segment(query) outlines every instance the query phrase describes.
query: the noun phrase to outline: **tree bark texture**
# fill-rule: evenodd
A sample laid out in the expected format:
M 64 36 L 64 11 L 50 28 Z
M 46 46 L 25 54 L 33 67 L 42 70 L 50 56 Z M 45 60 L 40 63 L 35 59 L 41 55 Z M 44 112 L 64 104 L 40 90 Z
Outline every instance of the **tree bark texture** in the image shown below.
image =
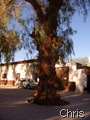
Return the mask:
M 34 42 L 36 45 L 39 52 L 39 58 L 38 56 L 39 62 L 37 75 L 39 79 L 40 79 L 39 84 L 36 91 L 35 90 L 34 98 L 34 102 L 38 104 L 51 105 L 60 105 L 65 103 L 62 101 L 61 100 L 60 95 L 58 95 L 56 91 L 58 87 L 58 79 L 56 75 L 55 68 L 55 64 L 58 58 L 58 51 L 60 47 L 61 47 L 63 43 L 62 42 L 62 38 L 57 37 L 57 19 L 59 8 L 62 6 L 63 0 L 48 0 L 49 2 L 49 7 L 46 8 L 45 13 L 45 15 L 41 8 L 39 4 L 40 3 L 36 1 L 38 0 L 25 0 L 30 3 L 31 3 L 35 10 L 38 18 L 39 26 L 40 30 L 36 28 L 35 29 L 32 34 L 32 35 L 30 36 L 34 38 Z M 42 38 L 42 30 L 44 34 Z

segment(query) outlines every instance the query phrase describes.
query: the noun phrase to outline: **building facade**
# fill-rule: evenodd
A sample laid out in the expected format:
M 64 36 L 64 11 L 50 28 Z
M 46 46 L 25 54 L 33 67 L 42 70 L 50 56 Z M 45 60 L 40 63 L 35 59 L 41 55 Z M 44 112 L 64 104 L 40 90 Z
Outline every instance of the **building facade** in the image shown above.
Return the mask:
M 59 66 L 56 70 L 57 75 L 60 79 L 62 83 L 64 89 L 70 91 L 75 91 L 81 93 L 83 92 L 85 87 L 87 87 L 87 74 L 86 69 L 89 69 L 85 66 L 80 65 L 82 64 L 76 63 L 66 63 L 66 65 L 64 66 L 59 67 L 61 66 Z
M 36 72 L 37 60 L 33 59 L 35 60 L 29 60 L 14 62 L 10 63 L 10 65 L 8 67 L 4 64 L 0 64 L 0 84 L 7 84 L 14 85 L 15 81 L 20 78 L 30 78 L 35 80 L 36 78 Z

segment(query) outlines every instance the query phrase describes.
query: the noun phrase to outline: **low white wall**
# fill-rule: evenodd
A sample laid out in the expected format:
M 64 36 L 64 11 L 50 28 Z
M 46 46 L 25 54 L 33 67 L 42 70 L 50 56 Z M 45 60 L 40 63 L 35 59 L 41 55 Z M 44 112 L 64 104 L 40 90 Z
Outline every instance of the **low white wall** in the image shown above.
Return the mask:
M 76 92 L 83 92 L 84 91 L 84 87 L 86 87 L 87 81 L 87 77 L 85 73 L 85 70 L 83 69 L 78 69 L 77 72 L 77 78 L 75 82 L 76 82 Z
M 85 70 L 83 69 L 77 69 L 77 68 L 76 64 L 70 64 L 72 63 L 68 64 L 69 66 L 69 81 L 71 82 L 75 82 L 76 86 L 76 92 L 78 92 L 82 93 L 84 89 L 84 85 L 86 88 L 87 80 L 87 75 L 85 74 Z

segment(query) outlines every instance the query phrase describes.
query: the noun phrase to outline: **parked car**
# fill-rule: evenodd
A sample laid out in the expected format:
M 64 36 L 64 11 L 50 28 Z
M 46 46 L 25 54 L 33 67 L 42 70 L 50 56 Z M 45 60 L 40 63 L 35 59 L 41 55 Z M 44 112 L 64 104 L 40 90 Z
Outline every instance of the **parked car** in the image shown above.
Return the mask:
M 38 84 L 39 83 L 31 79 L 26 79 L 23 83 L 23 87 L 28 89 L 32 89 L 37 87 Z
M 31 79 L 27 78 L 22 78 L 18 80 L 15 82 L 15 84 L 18 88 L 22 87 L 23 88 L 32 89 L 37 87 L 38 84 L 39 83 Z
M 20 79 L 17 79 L 15 83 L 15 86 L 19 87 L 17 88 L 23 87 L 23 82 L 27 81 L 23 78 Z

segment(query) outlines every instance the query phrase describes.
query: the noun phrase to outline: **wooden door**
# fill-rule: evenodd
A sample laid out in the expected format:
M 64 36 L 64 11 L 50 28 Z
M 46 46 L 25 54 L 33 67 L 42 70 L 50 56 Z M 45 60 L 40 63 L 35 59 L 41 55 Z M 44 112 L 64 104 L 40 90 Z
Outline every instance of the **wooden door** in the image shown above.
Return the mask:
M 60 79 L 62 86 L 60 86 L 64 89 L 67 89 L 68 85 L 69 77 L 69 67 L 58 67 L 60 68 L 56 69 L 56 73 L 58 78 Z

